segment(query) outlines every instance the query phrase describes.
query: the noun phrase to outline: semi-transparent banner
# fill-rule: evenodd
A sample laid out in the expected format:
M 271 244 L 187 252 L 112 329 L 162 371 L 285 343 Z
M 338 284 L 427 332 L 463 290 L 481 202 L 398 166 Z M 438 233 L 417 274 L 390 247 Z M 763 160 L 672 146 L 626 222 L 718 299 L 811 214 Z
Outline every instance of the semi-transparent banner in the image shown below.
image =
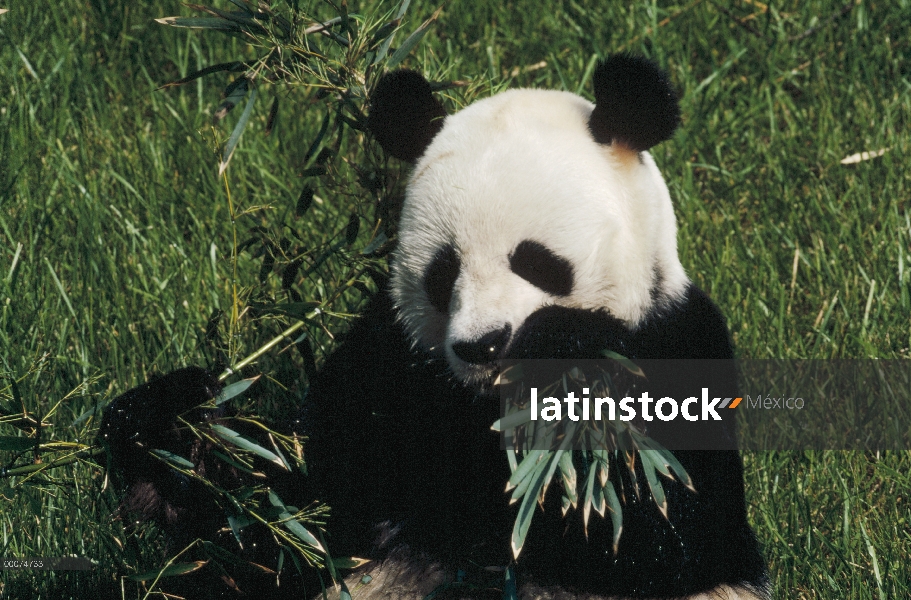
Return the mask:
M 911 450 L 911 361 L 891 360 L 640 360 L 632 361 L 616 356 L 596 361 L 562 360 L 503 361 L 499 382 L 502 417 L 493 427 L 503 433 L 504 445 L 520 450 L 618 448 L 655 442 L 670 450 L 710 450 L 725 449 L 764 450 Z

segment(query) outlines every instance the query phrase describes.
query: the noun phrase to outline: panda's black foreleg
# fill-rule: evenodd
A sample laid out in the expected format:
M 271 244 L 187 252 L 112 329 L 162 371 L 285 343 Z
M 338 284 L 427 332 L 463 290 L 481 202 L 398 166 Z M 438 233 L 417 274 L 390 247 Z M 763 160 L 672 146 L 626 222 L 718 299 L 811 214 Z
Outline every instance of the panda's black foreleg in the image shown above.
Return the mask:
M 767 574 L 759 546 L 747 520 L 742 465 L 737 448 L 733 412 L 721 420 L 664 423 L 656 419 L 647 424 L 647 434 L 673 452 L 692 479 L 696 493 L 677 480 L 660 479 L 667 499 L 668 515 L 664 517 L 649 494 L 641 464 L 637 463 L 638 494 L 626 466 L 616 461 L 610 468 L 617 493 L 623 495 L 623 530 L 616 555 L 613 550 L 613 528 L 610 521 L 593 515 L 586 530 L 579 510 L 562 517 L 559 494 L 549 494 L 543 512 L 535 515 L 519 564 L 535 582 L 575 587 L 612 597 L 637 598 L 693 597 L 718 589 L 742 590 L 745 597 L 767 597 Z M 692 285 L 684 298 L 650 315 L 633 330 L 607 313 L 551 306 L 533 313 L 516 336 L 511 359 L 596 359 L 605 348 L 634 360 L 646 373 L 644 385 L 655 399 L 667 396 L 678 400 L 699 395 L 703 386 L 720 397 L 737 396 L 738 385 L 732 347 L 721 312 L 702 291 Z
M 120 513 L 131 520 L 156 522 L 165 532 L 172 546 L 181 547 L 198 537 L 207 537 L 218 529 L 221 514 L 204 485 L 170 467 L 161 460 L 150 455 L 149 450 L 162 450 L 190 460 L 199 459 L 202 442 L 177 428 L 177 417 L 213 398 L 220 392 L 222 386 L 210 372 L 198 367 L 186 367 L 172 372 L 129 390 L 112 401 L 105 410 L 97 439 L 109 452 L 112 482 L 122 495 Z M 204 414 L 198 413 L 190 419 L 201 420 Z

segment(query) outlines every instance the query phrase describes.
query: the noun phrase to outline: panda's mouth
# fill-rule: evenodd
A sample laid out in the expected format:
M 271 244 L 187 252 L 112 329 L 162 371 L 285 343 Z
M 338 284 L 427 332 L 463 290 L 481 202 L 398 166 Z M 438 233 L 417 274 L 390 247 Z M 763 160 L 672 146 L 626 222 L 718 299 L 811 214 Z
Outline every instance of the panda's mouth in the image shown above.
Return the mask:
M 450 344 L 449 350 L 454 357 L 465 364 L 484 368 L 488 368 L 500 358 L 508 345 L 512 337 L 512 326 L 506 323 L 502 328 L 490 331 L 475 339 L 469 340 L 456 340 Z
M 489 389 L 499 372 L 498 362 L 503 356 L 512 339 L 512 327 L 507 324 L 502 327 L 471 340 L 458 340 L 447 344 L 446 357 L 450 367 L 457 379 L 467 386 L 481 391 Z
M 482 365 L 478 365 L 461 362 L 461 364 L 454 365 L 450 361 L 450 366 L 455 378 L 465 386 L 480 392 L 488 391 L 493 385 L 500 370 L 497 362 L 489 363 Z

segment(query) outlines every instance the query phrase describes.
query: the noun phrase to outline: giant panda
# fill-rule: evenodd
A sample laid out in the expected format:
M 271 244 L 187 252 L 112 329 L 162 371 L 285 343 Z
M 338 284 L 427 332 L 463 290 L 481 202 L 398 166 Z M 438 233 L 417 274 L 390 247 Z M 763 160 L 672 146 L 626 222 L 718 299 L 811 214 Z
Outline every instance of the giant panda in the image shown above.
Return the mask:
M 503 490 L 510 472 L 498 435 L 490 429 L 502 409 L 493 385 L 501 359 L 595 359 L 609 349 L 638 362 L 659 359 L 703 359 L 706 367 L 676 369 L 655 385 L 694 385 L 708 373 L 736 392 L 733 351 L 724 319 L 712 301 L 688 279 L 677 255 L 675 217 L 668 189 L 648 149 L 672 136 L 679 122 L 678 104 L 667 75 L 648 59 L 619 53 L 599 63 L 593 74 L 595 104 L 568 92 L 524 89 L 506 91 L 448 115 L 422 75 L 404 69 L 384 75 L 372 93 L 368 127 L 374 139 L 392 157 L 414 163 L 401 213 L 390 277 L 312 381 L 306 405 L 295 427 L 309 438 L 305 449 L 309 474 L 302 497 L 327 502 L 333 509 L 325 530 L 332 555 L 372 559 L 345 580 L 354 599 L 501 598 L 510 584 L 523 599 L 672 598 L 769 598 L 767 575 L 759 545 L 747 521 L 742 468 L 730 420 L 691 430 L 719 442 L 716 450 L 687 449 L 687 439 L 674 439 L 677 457 L 691 477 L 695 491 L 672 479 L 664 482 L 669 508 L 666 519 L 645 492 L 625 495 L 622 535 L 615 553 L 611 520 L 595 517 L 584 529 L 579 511 L 561 512 L 558 492 L 550 490 L 534 518 L 519 560 L 513 564 L 509 538 L 517 510 Z M 102 425 L 105 437 L 119 439 L 114 427 Z M 656 427 L 655 438 L 672 435 Z
M 709 298 L 689 281 L 677 255 L 675 218 L 667 187 L 647 149 L 670 137 L 680 121 L 677 101 L 666 74 L 645 58 L 614 54 L 594 70 L 595 105 L 566 91 L 509 90 L 448 116 L 422 76 L 408 70 L 388 74 L 374 90 L 369 125 L 377 141 L 392 156 L 415 163 L 406 194 L 389 286 L 378 294 L 341 349 L 329 359 L 310 390 L 315 413 L 309 458 L 317 484 L 334 510 L 330 530 L 341 553 L 364 554 L 370 528 L 379 525 L 379 559 L 365 569 L 374 579 L 360 590 L 365 598 L 424 598 L 470 565 L 501 565 L 508 562 L 509 535 L 515 514 L 502 487 L 510 474 L 497 438 L 489 429 L 501 406 L 486 394 L 501 358 L 596 358 L 604 348 L 634 359 L 733 359 L 733 352 L 723 316 Z M 721 451 L 681 451 L 676 454 L 695 481 L 695 494 L 676 481 L 667 484 L 671 516 L 665 521 L 653 503 L 629 495 L 618 553 L 611 550 L 609 522 L 583 532 L 579 514 L 562 517 L 559 506 L 547 506 L 535 519 L 516 569 L 521 597 L 679 598 L 714 592 L 731 597 L 767 597 L 765 565 L 746 519 L 742 469 L 730 424 L 696 431 L 723 442 Z M 735 378 L 712 362 L 713 381 Z M 671 377 L 696 382 L 702 374 L 673 372 Z

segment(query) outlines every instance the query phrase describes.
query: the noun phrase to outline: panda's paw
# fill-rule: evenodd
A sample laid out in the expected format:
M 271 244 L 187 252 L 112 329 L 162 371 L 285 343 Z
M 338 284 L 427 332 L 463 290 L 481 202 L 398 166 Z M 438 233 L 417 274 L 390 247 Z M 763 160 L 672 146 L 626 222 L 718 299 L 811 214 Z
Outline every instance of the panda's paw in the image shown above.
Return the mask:
M 455 580 L 456 574 L 454 570 L 446 568 L 422 553 L 414 556 L 407 545 L 399 545 L 390 551 L 384 560 L 370 562 L 357 569 L 345 578 L 345 585 L 351 593 L 351 597 L 360 600 L 422 600 L 432 594 L 436 597 L 451 582 Z M 327 595 L 330 600 L 340 598 L 339 590 L 335 589 Z M 322 599 L 324 595 L 320 594 L 312 600 Z M 446 599 L 456 596 L 445 595 Z
M 222 386 L 216 377 L 206 369 L 193 366 L 174 371 L 129 390 L 113 400 L 105 409 L 97 440 L 110 449 L 114 457 L 128 455 L 139 449 L 153 447 L 170 431 L 179 415 L 217 396 Z
M 186 413 L 214 398 L 221 392 L 222 386 L 212 373 L 200 367 L 186 367 L 169 373 L 127 391 L 113 400 L 105 409 L 97 440 L 108 452 L 111 483 L 121 498 L 117 515 L 130 523 L 152 521 L 163 527 L 170 542 L 175 546 L 183 546 L 196 537 L 207 537 L 219 527 L 216 516 L 221 514 L 207 493 L 204 485 L 182 472 L 173 468 L 149 451 L 158 450 L 177 455 L 196 464 L 201 462 L 204 449 L 198 438 L 178 426 L 178 417 L 183 414 L 191 423 L 212 415 L 213 409 L 200 409 L 195 416 Z
M 633 600 L 632 598 L 611 596 L 609 597 L 584 593 L 574 593 L 559 587 L 543 587 L 529 584 L 521 587 L 519 594 L 519 600 Z M 711 590 L 691 596 L 680 597 L 679 600 L 769 600 L 770 596 L 763 591 L 757 591 L 742 587 L 723 584 Z M 637 600 L 645 600 L 647 599 L 637 597 Z

